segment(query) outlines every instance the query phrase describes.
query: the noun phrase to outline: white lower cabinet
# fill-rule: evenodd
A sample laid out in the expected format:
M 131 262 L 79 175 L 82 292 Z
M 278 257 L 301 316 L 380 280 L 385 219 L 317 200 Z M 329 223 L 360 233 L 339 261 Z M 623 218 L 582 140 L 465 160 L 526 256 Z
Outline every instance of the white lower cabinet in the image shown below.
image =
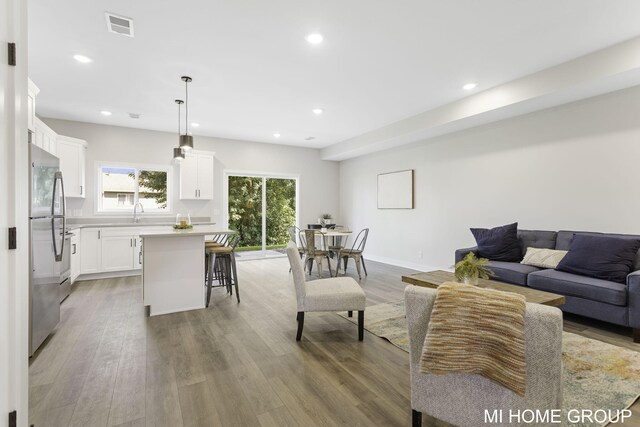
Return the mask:
M 75 234 L 71 237 L 70 242 L 71 246 L 70 251 L 70 281 L 72 285 L 80 274 L 80 266 L 81 262 L 80 257 L 80 249 L 79 245 L 80 241 L 80 235 L 79 237 L 80 230 L 76 230 Z
M 136 228 L 128 227 L 109 227 L 105 228 L 83 228 L 81 243 L 82 248 L 81 257 L 82 261 L 81 266 L 81 274 L 87 274 L 134 270 L 141 268 L 141 261 L 139 253 L 141 245 L 139 236 L 140 230 Z
M 101 272 L 102 264 L 101 228 L 82 228 L 80 245 L 82 249 L 80 255 L 81 263 L 80 274 L 92 274 Z

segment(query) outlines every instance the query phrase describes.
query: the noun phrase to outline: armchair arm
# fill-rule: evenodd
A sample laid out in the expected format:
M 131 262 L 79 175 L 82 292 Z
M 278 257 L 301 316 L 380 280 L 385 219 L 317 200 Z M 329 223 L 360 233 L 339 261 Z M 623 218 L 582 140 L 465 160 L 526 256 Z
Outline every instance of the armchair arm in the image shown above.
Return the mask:
M 640 270 L 633 272 L 627 276 L 628 300 L 628 306 L 629 326 L 635 329 L 640 328 Z
M 458 249 L 455 252 L 455 263 L 456 263 L 462 260 L 467 254 L 471 252 L 478 256 L 478 250 L 477 246 L 474 246 L 474 247 Z

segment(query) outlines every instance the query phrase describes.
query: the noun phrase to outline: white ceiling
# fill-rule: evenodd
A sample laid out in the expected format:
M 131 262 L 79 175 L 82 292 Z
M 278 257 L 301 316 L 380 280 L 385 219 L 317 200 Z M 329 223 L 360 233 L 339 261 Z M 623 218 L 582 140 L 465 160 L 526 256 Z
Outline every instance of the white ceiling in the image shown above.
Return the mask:
M 635 0 L 547 0 L 525 1 L 503 0 L 386 0 L 226 0 L 90 0 L 68 0 L 63 2 L 29 0 L 29 74 L 41 91 L 36 104 L 40 116 L 166 131 L 177 131 L 177 110 L 173 100 L 184 96 L 184 86 L 179 77 L 186 74 L 194 78 L 190 88 L 190 121 L 201 123 L 193 134 L 314 147 L 326 147 L 481 91 L 640 35 L 640 2 Z M 135 39 L 107 32 L 105 11 L 134 18 Z M 310 32 L 322 32 L 325 42 L 318 46 L 309 45 L 304 38 Z M 80 64 L 71 57 L 80 53 L 94 59 L 91 64 Z M 462 84 L 473 81 L 478 82 L 478 88 L 470 93 L 461 89 Z M 310 110 L 321 106 L 326 113 L 316 117 Z M 142 114 L 138 121 L 128 117 L 129 112 Z M 114 112 L 110 117 L 100 116 L 100 109 Z M 275 131 L 283 135 L 277 140 L 272 135 Z

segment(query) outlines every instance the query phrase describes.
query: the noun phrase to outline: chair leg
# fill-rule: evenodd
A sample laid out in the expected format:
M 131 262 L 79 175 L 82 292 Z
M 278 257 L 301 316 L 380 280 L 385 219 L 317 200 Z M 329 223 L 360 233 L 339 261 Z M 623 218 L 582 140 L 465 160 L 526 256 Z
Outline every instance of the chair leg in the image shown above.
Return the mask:
M 318 277 L 321 278 L 322 278 L 323 266 L 323 258 L 321 257 L 316 257 L 315 260 L 317 265 L 318 271 Z
M 421 427 L 422 425 L 422 413 L 418 411 L 412 409 L 412 427 Z
M 237 300 L 238 304 L 240 301 L 239 290 L 239 286 L 237 272 L 235 256 L 235 254 L 233 251 L 230 255 L 231 266 L 233 274 L 233 282 L 235 286 Z
M 359 278 L 361 281 L 361 271 L 360 262 L 360 258 L 355 258 L 356 267 Z
M 364 335 L 364 310 L 360 310 L 359 312 L 358 310 L 358 337 L 359 341 L 363 341 Z
M 209 261 L 208 259 L 209 267 L 207 285 L 207 290 L 206 305 L 204 306 L 208 307 L 209 305 L 211 293 L 213 279 L 215 267 L 215 258 L 216 258 L 215 254 L 212 253 L 208 255 Z
M 331 261 L 329 255 L 327 255 L 326 259 L 327 259 L 329 274 L 330 272 L 330 277 L 333 277 L 333 275 L 331 267 Z M 337 276 L 337 270 L 336 272 L 336 278 Z
M 349 258 L 347 256 L 343 257 L 344 269 L 345 276 L 346 274 L 346 273 L 348 261 Z
M 633 331 L 633 342 L 636 343 L 640 343 L 640 328 L 634 328 Z
M 301 339 L 304 322 L 304 312 L 298 312 L 298 328 L 297 330 L 296 341 L 300 341 Z
M 361 256 L 361 258 L 362 266 L 364 270 L 365 276 L 368 276 L 367 270 L 366 268 L 365 261 L 363 256 Z
M 353 315 L 353 311 L 349 310 L 348 313 L 348 317 L 352 317 Z

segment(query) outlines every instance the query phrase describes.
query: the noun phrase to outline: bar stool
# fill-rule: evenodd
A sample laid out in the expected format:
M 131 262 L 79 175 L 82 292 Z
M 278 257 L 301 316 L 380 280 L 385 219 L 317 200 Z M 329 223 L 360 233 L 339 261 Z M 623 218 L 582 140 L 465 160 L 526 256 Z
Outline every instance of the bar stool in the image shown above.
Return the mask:
M 233 286 L 235 286 L 237 301 L 240 302 L 237 274 L 235 255 L 235 249 L 239 241 L 239 235 L 235 234 L 227 237 L 227 246 L 222 246 L 215 244 L 220 242 L 207 242 L 205 246 L 207 277 L 206 288 L 207 286 L 206 306 L 208 307 L 210 301 L 211 291 L 212 287 L 226 287 L 228 293 L 233 294 Z M 220 285 L 213 286 L 214 277 L 219 281 Z

